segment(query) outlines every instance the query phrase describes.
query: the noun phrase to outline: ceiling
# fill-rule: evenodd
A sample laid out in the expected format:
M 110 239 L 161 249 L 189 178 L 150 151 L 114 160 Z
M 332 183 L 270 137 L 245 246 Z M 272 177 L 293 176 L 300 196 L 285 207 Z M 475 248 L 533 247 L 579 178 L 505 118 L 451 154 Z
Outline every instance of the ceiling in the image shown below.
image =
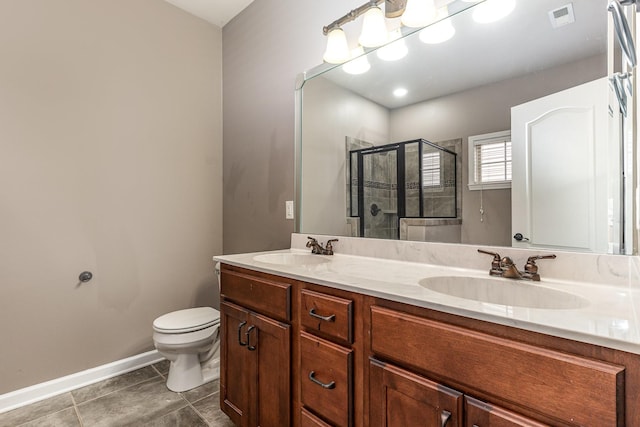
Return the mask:
M 164 0 L 169 3 L 209 22 L 221 28 L 249 5 L 254 0 Z

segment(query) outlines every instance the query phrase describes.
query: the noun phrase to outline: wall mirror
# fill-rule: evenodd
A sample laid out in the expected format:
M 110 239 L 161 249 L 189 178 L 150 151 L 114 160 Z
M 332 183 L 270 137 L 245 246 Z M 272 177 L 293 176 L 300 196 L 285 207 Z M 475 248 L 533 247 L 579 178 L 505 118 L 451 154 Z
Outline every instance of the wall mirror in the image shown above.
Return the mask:
M 342 65 L 322 65 L 299 76 L 296 111 L 297 231 L 303 233 L 402 239 L 485 245 L 527 247 L 617 254 L 634 252 L 632 219 L 631 186 L 622 181 L 623 169 L 629 181 L 633 163 L 623 141 L 628 129 L 608 77 L 624 68 L 610 25 L 606 0 L 516 0 L 516 7 L 507 17 L 492 23 L 477 23 L 473 15 L 479 4 L 460 0 L 439 2 L 448 9 L 449 17 L 419 31 L 403 29 L 407 55 L 394 61 L 381 59 L 381 47 Z M 397 195 L 419 188 L 426 204 L 440 206 L 436 198 L 452 185 L 456 185 L 455 214 L 428 215 Z M 399 184 L 395 146 L 422 139 L 444 150 L 426 150 L 416 158 L 406 157 L 403 167 L 410 163 L 416 165 Z M 456 154 L 454 179 L 434 162 L 449 151 Z M 433 44 L 434 28 L 446 26 L 455 34 L 448 40 Z M 359 150 L 372 155 L 357 160 Z M 395 89 L 404 89 L 404 96 L 394 95 Z M 392 229 L 386 235 L 374 227 Z M 628 97 L 632 97 L 632 86 L 627 86 Z M 497 169 L 502 178 L 491 178 Z

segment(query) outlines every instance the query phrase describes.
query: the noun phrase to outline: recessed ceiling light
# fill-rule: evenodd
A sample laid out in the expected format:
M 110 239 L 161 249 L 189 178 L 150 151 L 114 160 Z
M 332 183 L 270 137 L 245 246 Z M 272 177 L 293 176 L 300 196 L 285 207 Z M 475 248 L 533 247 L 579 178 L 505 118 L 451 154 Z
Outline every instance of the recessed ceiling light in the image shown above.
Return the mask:
M 408 94 L 408 90 L 404 88 L 398 88 L 393 91 L 393 95 L 397 97 L 402 97 Z

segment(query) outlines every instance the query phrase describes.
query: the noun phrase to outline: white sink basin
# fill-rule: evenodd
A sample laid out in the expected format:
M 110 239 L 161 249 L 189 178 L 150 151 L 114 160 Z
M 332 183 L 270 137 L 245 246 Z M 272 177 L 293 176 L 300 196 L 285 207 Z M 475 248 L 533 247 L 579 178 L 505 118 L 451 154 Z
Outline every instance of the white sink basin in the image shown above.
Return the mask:
M 465 299 L 508 306 L 542 309 L 576 309 L 586 307 L 590 303 L 585 299 L 576 295 L 561 291 L 544 287 L 534 282 L 489 277 L 485 278 L 457 276 L 437 276 L 423 279 L 419 281 L 420 286 L 433 291 L 444 294 Z
M 254 261 L 271 264 L 284 265 L 315 265 L 329 262 L 329 259 L 319 255 L 307 254 L 281 253 L 273 253 L 271 254 L 266 254 L 258 255 L 253 258 Z

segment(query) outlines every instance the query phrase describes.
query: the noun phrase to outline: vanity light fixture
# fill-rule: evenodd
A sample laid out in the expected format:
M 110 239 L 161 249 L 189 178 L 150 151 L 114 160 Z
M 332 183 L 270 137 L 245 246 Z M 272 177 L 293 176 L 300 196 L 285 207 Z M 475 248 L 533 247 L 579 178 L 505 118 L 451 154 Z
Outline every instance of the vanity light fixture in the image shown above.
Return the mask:
M 402 24 L 408 27 L 412 27 L 414 28 L 427 26 L 434 21 L 436 17 L 436 9 L 434 0 L 407 0 L 407 3 L 405 11 L 402 15 L 401 20 Z
M 446 7 L 438 9 L 436 23 L 430 26 L 425 28 L 419 32 L 419 37 L 422 42 L 429 44 L 437 44 L 442 43 L 452 38 L 455 34 L 455 29 L 451 21 L 451 18 L 448 17 L 448 12 Z
M 368 71 L 371 67 L 365 54 L 362 46 L 359 46 L 351 51 L 351 56 L 352 60 L 346 63 L 342 67 L 344 71 L 349 74 L 355 75 L 362 74 Z
M 503 18 L 510 14 L 515 8 L 516 4 L 516 0 L 486 0 L 486 1 L 474 7 L 474 10 L 472 16 L 474 21 L 481 23 L 489 23 L 494 22 Z
M 375 6 L 366 11 L 363 19 L 362 31 L 359 38 L 359 43 L 365 47 L 376 47 L 381 46 L 388 42 L 386 25 L 383 12 L 379 7 Z
M 377 50 L 377 56 L 381 59 L 385 61 L 393 61 L 398 60 L 406 56 L 408 52 L 408 49 L 402 35 L 401 29 L 398 28 L 389 33 L 389 40 L 393 41 Z
M 335 64 L 339 64 L 345 62 L 350 59 L 350 55 L 347 40 L 344 32 L 340 27 L 329 30 L 328 36 L 327 47 L 323 57 L 323 60 L 328 63 Z
M 323 57 L 325 62 L 334 63 L 341 63 L 349 60 L 348 49 L 345 36 L 343 41 L 344 32 L 340 28 L 345 24 L 356 19 L 361 15 L 365 15 L 359 42 L 363 47 L 378 47 L 384 45 L 389 41 L 386 27 L 385 16 L 389 18 L 395 18 L 400 16 L 404 13 L 407 0 L 370 0 L 364 4 L 331 23 L 323 28 L 323 34 L 328 36 L 327 48 Z M 385 4 L 385 14 L 378 6 L 384 2 Z M 332 40 L 332 34 L 336 40 Z

